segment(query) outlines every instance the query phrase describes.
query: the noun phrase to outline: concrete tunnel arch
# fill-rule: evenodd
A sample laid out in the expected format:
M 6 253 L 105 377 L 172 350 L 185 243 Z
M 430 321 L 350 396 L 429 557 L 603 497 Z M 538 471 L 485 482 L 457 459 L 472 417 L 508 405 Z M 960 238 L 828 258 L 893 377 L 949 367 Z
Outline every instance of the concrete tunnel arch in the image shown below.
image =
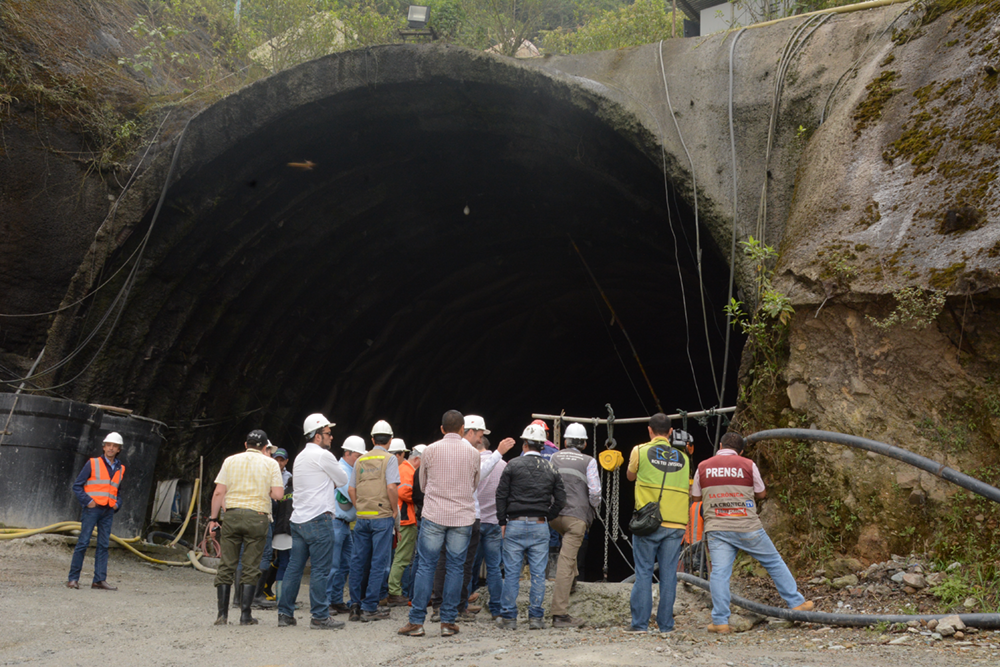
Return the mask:
M 262 425 L 275 443 L 298 451 L 301 419 L 311 411 L 323 411 L 336 422 L 335 443 L 352 433 L 364 435 L 376 419 L 388 419 L 409 444 L 434 440 L 441 413 L 449 407 L 485 415 L 495 437 L 517 436 L 533 410 L 602 415 L 609 401 L 620 417 L 650 414 L 656 408 L 632 354 L 569 240 L 575 241 L 628 330 L 665 410 L 716 406 L 707 356 L 711 347 L 719 370 L 723 353 L 727 259 L 706 239 L 703 257 L 709 338 L 704 337 L 695 264 L 694 217 L 684 195 L 665 181 L 659 139 L 613 100 L 585 81 L 455 47 L 405 45 L 331 55 L 259 82 L 196 115 L 186 132 L 170 187 L 115 331 L 90 368 L 82 358 L 62 371 L 56 382 L 85 371 L 73 388 L 73 398 L 125 406 L 172 425 L 159 465 L 179 472 L 205 453 L 209 466 L 238 448 L 247 430 Z M 147 232 L 172 152 L 164 149 L 112 224 L 102 230 L 67 297 L 68 301 L 125 264 Z M 108 290 L 56 321 L 50 339 L 64 354 L 92 330 L 115 296 Z M 737 360 L 743 340 L 733 337 L 727 396 L 734 401 Z M 628 448 L 643 435 L 619 433 L 619 441 Z M 680 272 L 691 323 L 685 324 Z M 307 160 L 316 164 L 309 171 L 288 165 Z

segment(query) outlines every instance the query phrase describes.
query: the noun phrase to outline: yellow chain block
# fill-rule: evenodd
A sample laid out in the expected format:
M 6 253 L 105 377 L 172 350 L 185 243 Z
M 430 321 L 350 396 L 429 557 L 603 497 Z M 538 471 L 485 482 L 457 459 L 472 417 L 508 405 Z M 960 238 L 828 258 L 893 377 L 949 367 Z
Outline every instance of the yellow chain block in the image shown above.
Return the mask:
M 619 468 L 624 461 L 622 453 L 617 450 L 610 449 L 601 452 L 598 458 L 600 465 L 606 470 L 613 471 Z

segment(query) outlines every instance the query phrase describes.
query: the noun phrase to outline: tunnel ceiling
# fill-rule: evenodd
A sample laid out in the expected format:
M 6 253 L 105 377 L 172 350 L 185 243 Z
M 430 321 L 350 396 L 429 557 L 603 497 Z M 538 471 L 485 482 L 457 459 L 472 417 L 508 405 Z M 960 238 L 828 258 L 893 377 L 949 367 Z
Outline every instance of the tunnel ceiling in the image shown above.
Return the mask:
M 433 440 L 444 409 L 483 414 L 496 436 L 518 435 L 534 410 L 600 416 L 609 401 L 620 417 L 646 415 L 657 409 L 633 355 L 572 244 L 576 243 L 627 329 L 665 410 L 716 405 L 695 269 L 693 216 L 646 153 L 590 109 L 538 86 L 438 77 L 358 88 L 290 108 L 187 169 L 171 187 L 143 254 L 142 267 L 114 335 L 77 390 L 79 398 L 119 403 L 174 426 L 172 439 L 191 445 L 171 460 L 180 465 L 198 451 L 217 460 L 234 449 L 248 429 L 263 425 L 276 443 L 297 449 L 302 417 L 319 410 L 338 423 L 335 442 L 352 433 L 365 434 L 376 419 L 388 419 L 409 443 Z M 709 334 L 720 374 L 728 267 L 710 246 L 703 255 Z M 106 273 L 127 261 L 148 229 L 152 209 L 110 260 Z M 108 299 L 89 308 L 80 336 L 102 315 Z M 677 259 L 692 322 L 685 323 Z M 736 361 L 732 359 L 728 396 L 732 398 Z M 288 164 L 314 162 L 309 171 Z M 231 113 L 226 123 L 244 122 Z

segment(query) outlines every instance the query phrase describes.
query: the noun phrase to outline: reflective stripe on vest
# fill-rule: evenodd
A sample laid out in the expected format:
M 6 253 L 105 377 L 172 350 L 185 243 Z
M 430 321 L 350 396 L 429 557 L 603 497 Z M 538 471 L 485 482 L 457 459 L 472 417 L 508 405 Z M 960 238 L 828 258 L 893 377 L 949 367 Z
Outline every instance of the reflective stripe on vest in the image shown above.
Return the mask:
M 85 494 L 92 498 L 96 505 L 115 507 L 117 502 L 118 489 L 125 469 L 124 465 L 120 465 L 117 471 L 112 475 L 101 457 L 90 459 L 91 474 L 83 489 Z
M 671 446 L 665 438 L 657 438 L 652 442 L 640 446 L 638 470 L 635 485 L 635 508 L 639 509 L 649 502 L 656 502 L 660 497 L 660 507 L 661 521 L 683 525 L 688 524 L 688 513 L 689 463 L 686 455 L 678 449 Z M 663 487 L 662 497 L 660 493 L 661 482 Z M 655 465 L 650 458 L 657 460 Z
M 373 453 L 359 458 L 355 463 L 355 479 L 357 516 L 367 518 L 387 518 L 393 515 L 385 479 L 386 470 L 390 454 Z M 377 466 L 365 465 L 365 462 L 378 461 Z

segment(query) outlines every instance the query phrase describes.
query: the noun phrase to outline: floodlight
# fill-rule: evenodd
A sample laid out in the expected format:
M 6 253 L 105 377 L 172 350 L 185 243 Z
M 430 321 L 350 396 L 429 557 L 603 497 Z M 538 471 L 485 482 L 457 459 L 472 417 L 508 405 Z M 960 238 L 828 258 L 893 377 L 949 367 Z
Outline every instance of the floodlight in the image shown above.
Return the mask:
M 410 5 L 408 9 L 408 27 L 411 29 L 420 29 L 425 27 L 429 19 L 429 6 Z

